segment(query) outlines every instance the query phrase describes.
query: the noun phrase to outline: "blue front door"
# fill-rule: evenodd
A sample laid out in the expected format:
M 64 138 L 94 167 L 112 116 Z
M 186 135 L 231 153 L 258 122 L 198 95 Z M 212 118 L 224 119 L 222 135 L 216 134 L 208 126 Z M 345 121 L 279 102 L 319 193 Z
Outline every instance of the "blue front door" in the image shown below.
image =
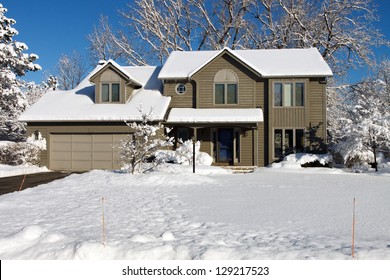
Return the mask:
M 222 163 L 233 164 L 234 150 L 234 130 L 230 128 L 221 128 L 223 129 L 218 129 L 218 136 L 217 157 L 217 161 L 218 163 Z

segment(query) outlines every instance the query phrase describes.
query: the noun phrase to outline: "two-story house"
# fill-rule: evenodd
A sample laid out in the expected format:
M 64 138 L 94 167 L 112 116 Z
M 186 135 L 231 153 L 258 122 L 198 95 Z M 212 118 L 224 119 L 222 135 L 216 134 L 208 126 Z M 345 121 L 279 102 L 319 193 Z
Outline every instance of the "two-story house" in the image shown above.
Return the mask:
M 117 168 L 118 159 L 116 144 L 130 131 L 123 121 L 140 121 L 140 114 L 137 108 L 141 103 L 144 110 L 153 107 L 153 118 L 172 128 L 175 138 L 184 140 L 194 137 L 201 142 L 201 150 L 211 155 L 215 165 L 265 166 L 288 153 L 322 148 L 326 141 L 326 78 L 333 75 L 331 70 L 316 49 L 236 50 L 225 48 L 218 51 L 173 52 L 162 67 L 123 67 L 112 61 L 98 65 L 78 87 L 71 91 L 47 93 L 21 116 L 20 120 L 28 123 L 28 134 L 38 130 L 47 139 L 48 149 L 42 155 L 42 163 L 55 170 L 87 170 L 96 168 L 109 169 Z

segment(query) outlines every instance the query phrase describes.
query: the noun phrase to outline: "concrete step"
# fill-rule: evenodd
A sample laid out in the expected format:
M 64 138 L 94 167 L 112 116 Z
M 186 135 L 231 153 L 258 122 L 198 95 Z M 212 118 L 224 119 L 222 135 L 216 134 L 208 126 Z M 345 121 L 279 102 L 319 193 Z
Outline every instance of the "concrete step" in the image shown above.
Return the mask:
M 231 170 L 232 170 L 233 174 L 242 174 L 253 173 L 256 168 L 256 166 L 225 166 L 224 168 Z

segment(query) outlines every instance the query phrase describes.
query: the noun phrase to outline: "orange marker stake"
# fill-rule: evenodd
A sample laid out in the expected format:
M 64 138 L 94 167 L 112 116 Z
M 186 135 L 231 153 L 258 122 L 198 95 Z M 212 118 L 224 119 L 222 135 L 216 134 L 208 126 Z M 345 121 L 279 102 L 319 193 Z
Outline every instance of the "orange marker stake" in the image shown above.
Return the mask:
M 25 174 L 19 189 L 19 193 L 21 191 L 24 184 L 26 178 L 26 174 Z
M 352 258 L 355 258 L 355 230 L 356 218 L 355 214 L 356 202 L 356 198 L 354 198 L 353 201 L 353 214 L 352 231 Z

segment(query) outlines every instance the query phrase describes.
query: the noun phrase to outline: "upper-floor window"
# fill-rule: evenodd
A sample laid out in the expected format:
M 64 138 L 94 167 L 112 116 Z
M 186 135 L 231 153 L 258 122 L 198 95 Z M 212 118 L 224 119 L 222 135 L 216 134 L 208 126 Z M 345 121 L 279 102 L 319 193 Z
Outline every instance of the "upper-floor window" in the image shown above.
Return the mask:
M 300 107 L 304 106 L 304 99 L 305 91 L 303 82 L 274 82 L 274 107 Z
M 238 104 L 238 78 L 236 74 L 232 71 L 227 69 L 224 69 L 217 72 L 214 78 L 214 104 Z
M 120 88 L 119 83 L 102 83 L 101 87 L 102 97 L 102 102 L 119 102 L 120 100 Z
M 178 85 L 177 83 L 175 90 L 177 94 L 182 95 L 186 93 L 187 89 L 185 84 L 179 83 Z

